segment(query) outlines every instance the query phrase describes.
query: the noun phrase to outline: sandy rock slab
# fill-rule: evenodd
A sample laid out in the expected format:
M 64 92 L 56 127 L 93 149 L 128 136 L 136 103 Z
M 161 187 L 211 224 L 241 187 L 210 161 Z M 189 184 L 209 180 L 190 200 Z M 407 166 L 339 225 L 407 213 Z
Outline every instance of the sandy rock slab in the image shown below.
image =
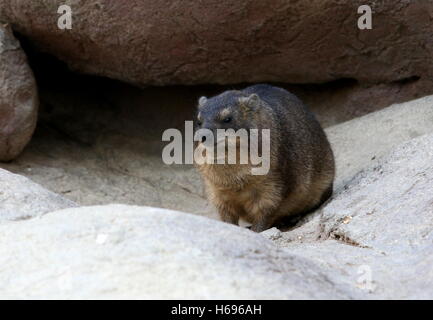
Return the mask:
M 38 99 L 36 84 L 32 71 L 27 63 L 27 59 L 25 54 L 22 50 L 18 41 L 15 39 L 9 26 L 0 23 L 0 161 L 9 161 L 17 157 L 29 141 L 34 131 L 37 119 Z
M 39 217 L 49 212 L 75 206 L 74 202 L 66 199 L 50 191 L 22 176 L 13 174 L 0 168 L 0 224 L 10 221 L 17 221 L 30 219 L 35 217 Z
M 266 236 L 287 249 L 292 253 L 307 257 L 333 272 L 341 280 L 353 286 L 365 289 L 372 298 L 401 299 L 433 299 L 433 293 L 433 193 L 433 134 L 419 137 L 401 145 L 393 150 L 376 164 L 360 172 L 321 210 L 305 224 L 295 230 L 287 232 L 267 231 Z
M 382 158 L 401 144 L 423 135 L 433 133 L 433 96 L 427 96 L 422 98 L 399 104 L 395 104 L 382 110 L 327 128 L 326 133 L 330 141 L 335 154 L 337 171 L 336 178 L 335 189 L 339 189 L 351 181 L 354 176 L 362 170 L 371 166 L 379 164 Z
M 19 222 L 12 225 L 0 225 L 0 298 L 98 298 L 121 298 L 230 299 L 277 299 L 336 298 L 349 299 L 359 297 L 359 292 L 337 282 L 329 272 L 324 272 L 311 261 L 286 252 L 262 236 L 251 231 L 202 217 L 163 209 L 117 205 L 95 207 L 85 207 L 54 212 L 37 219 Z

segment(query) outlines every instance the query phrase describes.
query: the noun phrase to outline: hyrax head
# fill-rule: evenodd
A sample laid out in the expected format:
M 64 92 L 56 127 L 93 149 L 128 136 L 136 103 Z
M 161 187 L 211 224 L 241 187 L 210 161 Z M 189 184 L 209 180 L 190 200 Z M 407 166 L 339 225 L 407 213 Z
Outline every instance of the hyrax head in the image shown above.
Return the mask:
M 248 130 L 258 127 L 254 122 L 255 118 L 254 115 L 259 107 L 260 107 L 261 101 L 257 94 L 246 95 L 239 91 L 228 91 L 211 98 L 201 97 L 198 102 L 198 108 L 197 117 L 195 120 L 195 130 L 204 129 L 211 130 L 216 137 L 216 129 L 232 129 L 236 131 L 240 129 L 244 129 Z

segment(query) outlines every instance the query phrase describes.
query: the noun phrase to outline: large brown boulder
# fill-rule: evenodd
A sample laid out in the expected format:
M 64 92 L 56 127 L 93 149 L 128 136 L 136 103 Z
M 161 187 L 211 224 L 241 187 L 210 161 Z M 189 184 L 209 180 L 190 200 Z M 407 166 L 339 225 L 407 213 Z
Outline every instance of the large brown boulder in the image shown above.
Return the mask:
M 73 17 L 72 30 L 60 30 L 57 25 L 59 6 L 65 4 L 65 0 L 0 0 L 0 20 L 12 23 L 14 29 L 27 37 L 41 49 L 56 56 L 78 71 L 106 76 L 141 85 L 193 84 L 210 83 L 228 84 L 246 82 L 320 83 L 345 78 L 353 78 L 362 83 L 386 83 L 403 80 L 430 79 L 433 74 L 431 59 L 433 52 L 432 2 L 421 0 L 386 0 L 373 3 L 373 30 L 358 30 L 358 7 L 367 1 L 316 0 L 304 1 L 270 0 L 266 1 L 244 0 L 218 0 L 190 1 L 142 0 L 133 2 L 113 0 L 77 0 L 68 2 L 72 6 Z
M 26 145 L 30 139 L 36 126 L 38 103 L 36 84 L 31 70 L 27 62 L 26 56 L 22 50 L 19 43 L 14 37 L 9 27 L 5 25 L 0 24 L 0 161 L 8 161 L 14 159 L 22 150 Z

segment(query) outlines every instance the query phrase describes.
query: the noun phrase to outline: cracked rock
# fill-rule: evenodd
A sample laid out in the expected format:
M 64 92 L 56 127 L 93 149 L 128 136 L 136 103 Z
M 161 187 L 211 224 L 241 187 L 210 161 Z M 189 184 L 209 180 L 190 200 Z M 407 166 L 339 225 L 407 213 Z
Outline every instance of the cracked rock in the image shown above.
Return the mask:
M 316 239 L 310 237 L 308 243 L 276 241 L 280 246 L 287 247 L 290 252 L 307 257 L 338 274 L 347 283 L 368 293 L 371 298 L 404 299 L 433 299 L 433 276 L 431 269 L 433 262 L 433 198 L 431 190 L 433 189 L 433 135 L 429 134 L 411 140 L 402 144 L 380 159 L 379 163 L 363 170 L 358 174 L 341 190 L 334 195 L 333 199 L 308 222 L 297 230 L 297 234 L 302 234 L 302 229 L 306 232 L 314 228 L 319 232 Z M 283 239 L 290 239 L 291 232 L 282 233 Z

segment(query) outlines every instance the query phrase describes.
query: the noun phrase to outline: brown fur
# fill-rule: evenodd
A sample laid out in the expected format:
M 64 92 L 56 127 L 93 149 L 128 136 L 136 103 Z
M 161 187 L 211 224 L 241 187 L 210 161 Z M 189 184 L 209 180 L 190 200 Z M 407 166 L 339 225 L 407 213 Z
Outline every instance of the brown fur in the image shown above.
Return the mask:
M 283 89 L 262 85 L 247 88 L 242 91 L 230 91 L 207 101 L 200 106 L 200 116 L 208 119 L 204 126 L 209 129 L 232 127 L 236 129 L 267 128 L 271 129 L 271 156 L 270 171 L 265 175 L 251 175 L 251 165 L 207 164 L 197 166 L 204 179 L 209 200 L 216 206 L 223 221 L 237 225 L 240 217 L 252 224 L 251 230 L 260 232 L 274 225 L 284 217 L 302 214 L 316 208 L 331 196 L 334 176 L 334 157 L 328 141 L 322 129 L 314 117 L 298 100 Z M 222 109 L 226 115 L 228 107 L 235 119 L 233 124 L 226 126 L 218 122 L 218 114 Z M 260 99 L 250 105 L 239 97 L 247 97 L 256 92 Z M 198 144 L 198 148 L 203 146 Z

